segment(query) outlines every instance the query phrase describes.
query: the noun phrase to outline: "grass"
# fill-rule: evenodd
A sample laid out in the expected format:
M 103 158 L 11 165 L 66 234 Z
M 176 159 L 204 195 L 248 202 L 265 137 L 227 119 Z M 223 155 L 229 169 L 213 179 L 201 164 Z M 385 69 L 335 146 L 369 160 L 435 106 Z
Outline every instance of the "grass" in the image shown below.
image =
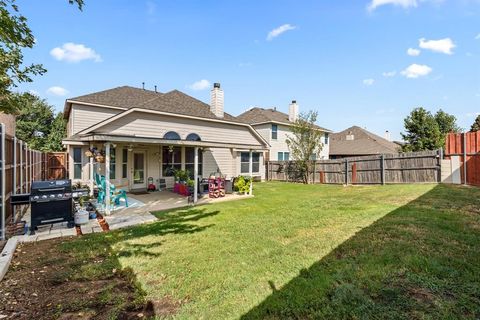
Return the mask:
M 131 271 L 146 297 L 154 306 L 159 317 L 222 319 L 236 318 L 253 319 L 315 318 L 448 319 L 480 317 L 480 226 L 480 189 L 439 185 L 411 185 L 351 187 L 265 183 L 255 185 L 255 198 L 157 213 L 158 222 L 104 234 L 93 234 L 62 245 L 62 250 L 79 253 L 83 260 L 78 277 L 92 277 L 112 270 L 118 265 Z M 88 252 L 99 250 L 109 252 L 99 264 L 88 260 Z

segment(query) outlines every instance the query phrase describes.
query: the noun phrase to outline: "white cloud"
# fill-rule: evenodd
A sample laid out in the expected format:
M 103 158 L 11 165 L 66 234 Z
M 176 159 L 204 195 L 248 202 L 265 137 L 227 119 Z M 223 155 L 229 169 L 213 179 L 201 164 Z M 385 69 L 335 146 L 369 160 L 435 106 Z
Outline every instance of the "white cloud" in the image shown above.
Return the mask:
M 383 76 L 388 78 L 389 77 L 393 77 L 395 76 L 397 72 L 395 71 L 391 71 L 387 72 L 383 72 L 382 75 Z
M 39 92 L 35 90 L 31 89 L 33 90 L 29 90 L 28 92 L 33 95 L 38 96 L 39 96 Z
M 57 86 L 53 86 L 46 90 L 47 94 L 58 96 L 64 96 L 68 94 L 70 92 L 64 88 Z
M 410 48 L 407 50 L 407 54 L 410 56 L 419 56 L 421 52 L 421 50 L 412 48 Z
M 480 32 L 475 38 L 475 40 L 480 40 Z
M 89 48 L 82 44 L 77 44 L 69 42 L 62 45 L 62 47 L 57 47 L 51 50 L 50 53 L 54 58 L 60 61 L 75 62 L 79 62 L 83 60 L 92 60 L 96 62 L 101 62 L 102 60 L 99 54 L 98 54 L 91 48 Z
M 270 31 L 267 36 L 267 40 L 270 41 L 277 37 L 285 32 L 296 29 L 298 27 L 288 24 L 284 24 Z
M 419 38 L 419 47 L 425 49 L 433 51 L 450 55 L 453 54 L 453 50 L 456 46 L 450 38 L 446 38 L 437 40 L 426 40 L 425 38 L 421 38 L 420 40 Z
M 197 91 L 204 90 L 210 87 L 211 85 L 211 84 L 208 80 L 204 79 L 197 81 L 189 85 L 187 85 L 187 88 Z
M 418 78 L 422 76 L 425 76 L 429 74 L 433 71 L 433 69 L 426 65 L 412 64 L 411 65 L 401 72 L 401 74 L 408 78 Z
M 364 85 L 369 86 L 373 85 L 375 81 L 374 79 L 368 78 L 370 79 L 365 79 L 362 81 Z
M 386 5 L 393 5 L 402 7 L 404 8 L 415 7 L 419 6 L 417 0 L 372 0 L 368 6 L 369 7 L 367 7 L 369 11 L 372 11 L 381 6 Z

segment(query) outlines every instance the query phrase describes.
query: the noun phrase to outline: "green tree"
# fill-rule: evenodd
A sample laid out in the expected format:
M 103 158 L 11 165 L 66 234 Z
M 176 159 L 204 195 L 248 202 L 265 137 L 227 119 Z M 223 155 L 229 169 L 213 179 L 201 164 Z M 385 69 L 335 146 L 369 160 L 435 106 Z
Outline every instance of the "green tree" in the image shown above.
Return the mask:
M 475 120 L 471 127 L 470 131 L 473 132 L 479 131 L 480 129 L 480 115 L 478 115 Z
M 22 106 L 16 119 L 16 136 L 28 144 L 30 148 L 42 151 L 50 151 L 48 142 L 50 137 L 56 134 L 51 130 L 54 130 L 54 121 L 55 119 L 53 109 L 46 101 L 36 96 L 29 93 L 17 94 L 12 95 L 17 104 Z
M 11 113 L 16 113 L 18 109 L 12 89 L 16 87 L 21 83 L 32 82 L 32 77 L 36 75 L 43 75 L 47 70 L 40 64 L 32 64 L 25 66 L 23 62 L 23 50 L 32 48 L 35 43 L 34 35 L 28 26 L 26 17 L 19 13 L 19 9 L 14 0 L 0 0 L 0 97 L 0 112 Z M 77 4 L 80 11 L 83 6 L 83 0 L 69 0 L 69 4 Z
M 453 132 L 453 133 L 457 133 L 462 131 L 462 128 L 459 127 L 456 122 L 457 121 L 456 117 L 445 112 L 441 109 L 434 115 L 435 119 L 439 126 L 439 128 L 441 133 L 446 136 L 446 134 Z
M 302 113 L 292 126 L 291 131 L 286 140 L 288 146 L 293 160 L 295 160 L 295 166 L 304 184 L 309 184 L 309 176 L 312 170 L 313 160 L 319 157 L 323 147 L 321 140 L 324 134 L 316 125 L 318 113 L 315 111 L 310 111 L 307 113 Z
M 444 136 L 441 131 L 438 123 L 433 115 L 428 111 L 421 107 L 413 110 L 404 120 L 405 133 L 401 133 L 402 137 L 406 143 L 402 148 L 403 150 L 408 152 L 412 151 L 433 150 L 438 149 L 443 147 Z
M 51 126 L 50 131 L 47 137 L 46 146 L 46 151 L 64 151 L 64 146 L 62 145 L 62 141 L 66 136 L 66 122 L 63 112 L 59 112 L 55 117 Z

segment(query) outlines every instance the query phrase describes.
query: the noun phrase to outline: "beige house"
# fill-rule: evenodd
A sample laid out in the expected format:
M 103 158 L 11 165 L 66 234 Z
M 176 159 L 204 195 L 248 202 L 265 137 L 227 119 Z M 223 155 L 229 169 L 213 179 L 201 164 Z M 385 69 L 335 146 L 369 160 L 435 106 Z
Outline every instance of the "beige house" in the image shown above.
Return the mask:
M 175 169 L 189 170 L 196 183 L 202 178 L 218 172 L 230 178 L 240 175 L 252 176 L 260 179 L 264 179 L 264 153 L 268 150 L 269 144 L 253 127 L 224 112 L 223 90 L 216 83 L 211 91 L 211 105 L 206 104 L 177 90 L 163 93 L 125 86 L 94 93 L 66 100 L 64 111 L 65 117 L 68 121 L 67 137 L 62 141 L 68 147 L 69 161 L 69 175 L 72 180 L 93 184 L 93 173 L 98 172 L 110 177 L 110 183 L 127 190 L 146 189 L 149 178 L 158 186 L 160 179 L 164 179 L 168 187 L 172 187 L 174 182 L 173 173 Z M 85 154 L 94 148 L 104 151 L 105 163 L 96 163 Z
M 291 160 L 290 153 L 286 140 L 293 124 L 298 119 L 299 107 L 295 99 L 289 106 L 289 113 L 287 114 L 279 111 L 275 108 L 267 109 L 255 107 L 248 110 L 236 118 L 247 123 L 248 123 L 259 132 L 262 137 L 268 142 L 270 146 L 268 154 L 266 156 L 266 160 L 273 161 L 284 161 Z M 324 133 L 322 139 L 323 148 L 320 154 L 320 159 L 329 159 L 329 134 L 333 131 L 317 126 L 317 129 L 322 131 Z

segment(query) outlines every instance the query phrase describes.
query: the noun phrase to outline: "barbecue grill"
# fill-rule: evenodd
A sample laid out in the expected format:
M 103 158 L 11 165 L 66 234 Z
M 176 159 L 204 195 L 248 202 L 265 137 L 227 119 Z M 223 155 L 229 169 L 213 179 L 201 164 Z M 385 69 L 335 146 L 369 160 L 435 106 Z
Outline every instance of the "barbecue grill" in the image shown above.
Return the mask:
M 31 213 L 31 224 L 30 228 L 31 234 L 34 234 L 36 229 L 40 225 L 62 222 L 68 222 L 67 226 L 70 228 L 74 226 L 73 203 L 71 180 L 52 180 L 50 181 L 36 181 L 32 182 L 30 195 Z

